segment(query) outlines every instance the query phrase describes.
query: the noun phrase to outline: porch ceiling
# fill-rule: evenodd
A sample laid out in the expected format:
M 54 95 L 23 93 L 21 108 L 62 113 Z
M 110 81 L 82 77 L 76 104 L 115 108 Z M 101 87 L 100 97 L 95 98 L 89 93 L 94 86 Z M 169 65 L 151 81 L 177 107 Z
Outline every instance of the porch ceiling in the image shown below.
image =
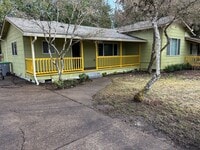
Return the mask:
M 200 39 L 199 38 L 189 37 L 185 37 L 185 40 L 188 41 L 196 43 L 199 43 L 200 45 Z

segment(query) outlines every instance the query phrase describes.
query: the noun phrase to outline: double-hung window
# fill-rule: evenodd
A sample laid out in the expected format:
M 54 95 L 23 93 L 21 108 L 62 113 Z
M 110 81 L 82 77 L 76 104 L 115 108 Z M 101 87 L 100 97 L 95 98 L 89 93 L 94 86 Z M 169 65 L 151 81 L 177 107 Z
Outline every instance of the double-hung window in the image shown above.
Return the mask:
M 105 43 L 101 43 L 98 45 L 98 49 L 99 51 L 98 52 L 99 56 L 114 56 L 118 55 L 118 45 L 117 44 Z
M 11 43 L 12 51 L 12 55 L 17 55 L 17 42 L 13 42 Z
M 171 38 L 170 41 L 170 43 L 167 48 L 167 55 L 172 56 L 180 55 L 180 39 Z
M 55 53 L 55 50 L 53 46 L 51 46 L 47 43 L 49 42 L 43 41 L 43 53 L 45 54 L 49 54 L 49 45 L 50 47 L 50 49 L 51 53 Z

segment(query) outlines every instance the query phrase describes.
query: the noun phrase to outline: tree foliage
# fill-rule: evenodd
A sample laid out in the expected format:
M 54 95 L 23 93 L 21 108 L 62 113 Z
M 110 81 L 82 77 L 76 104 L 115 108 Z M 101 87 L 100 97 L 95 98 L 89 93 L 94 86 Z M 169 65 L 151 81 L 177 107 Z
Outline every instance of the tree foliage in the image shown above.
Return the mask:
M 140 21 L 149 20 L 153 19 L 152 18 L 153 13 L 155 13 L 155 8 L 153 4 L 154 3 L 159 6 L 158 10 L 158 18 L 164 17 L 167 16 L 181 17 L 185 20 L 189 18 L 191 22 L 191 18 L 196 19 L 194 18 L 198 16 L 198 10 L 200 5 L 200 1 L 196 0 L 119 0 L 116 2 L 120 5 L 121 5 L 120 9 L 115 11 L 115 15 L 116 25 L 119 26 L 130 24 Z
M 75 24 L 79 15 L 85 13 L 83 12 L 88 12 L 89 8 L 91 11 L 93 8 L 93 13 L 87 15 L 83 15 L 85 16 L 84 22 L 81 24 L 85 25 L 103 27 L 110 28 L 111 26 L 111 20 L 110 13 L 111 9 L 109 5 L 102 0 L 81 0 L 83 1 L 77 0 L 3 0 L 3 1 L 0 6 L 0 22 L 2 23 L 4 18 L 7 14 L 8 16 L 21 17 L 27 17 L 46 21 L 49 20 L 57 20 L 57 16 L 59 12 L 59 22 Z M 73 3 L 79 3 L 81 6 L 81 10 L 77 10 L 80 8 L 72 8 L 74 7 Z M 72 12 L 74 11 L 72 10 L 76 9 L 76 13 Z

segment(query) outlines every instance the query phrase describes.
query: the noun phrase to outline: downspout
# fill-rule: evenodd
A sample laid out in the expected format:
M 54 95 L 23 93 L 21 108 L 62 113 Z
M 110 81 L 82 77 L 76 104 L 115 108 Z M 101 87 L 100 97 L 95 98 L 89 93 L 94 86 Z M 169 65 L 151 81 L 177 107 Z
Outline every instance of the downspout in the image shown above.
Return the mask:
M 33 72 L 34 80 L 35 78 L 36 85 L 39 85 L 38 78 L 37 80 L 36 72 L 35 59 L 35 53 L 34 44 L 37 39 L 36 35 L 34 38 L 34 39 L 33 41 L 31 37 L 31 44 L 32 58 Z

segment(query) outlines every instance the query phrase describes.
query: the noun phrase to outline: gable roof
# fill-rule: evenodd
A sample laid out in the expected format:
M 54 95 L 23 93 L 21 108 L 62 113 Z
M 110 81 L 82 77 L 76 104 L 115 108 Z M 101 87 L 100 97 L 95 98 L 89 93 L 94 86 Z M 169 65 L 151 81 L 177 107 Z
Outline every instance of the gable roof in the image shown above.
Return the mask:
M 119 32 L 122 33 L 127 33 L 131 32 L 144 30 L 151 29 L 153 28 L 152 23 L 151 21 L 140 21 L 142 22 L 138 22 L 130 25 L 123 26 L 119 28 L 118 29 Z M 166 16 L 168 17 L 163 17 L 158 20 L 158 27 L 160 27 L 165 26 L 165 25 L 170 23 L 173 19 L 173 17 L 171 16 Z M 180 22 L 191 32 L 191 34 L 195 36 L 195 35 L 190 27 L 181 19 L 180 18 Z M 178 21 L 177 19 L 176 21 Z
M 8 29 L 7 25 L 10 24 L 14 26 L 16 28 L 21 32 L 23 36 L 31 36 L 44 37 L 44 35 L 43 31 L 41 27 L 42 26 L 46 29 L 48 29 L 48 24 L 51 23 L 52 31 L 51 33 L 57 37 L 58 38 L 62 38 L 66 37 L 66 35 L 65 28 L 66 30 L 69 26 L 69 29 L 67 33 L 68 39 L 72 36 L 74 25 L 70 24 L 67 24 L 53 21 L 51 22 L 35 20 L 31 20 L 20 18 L 10 17 L 6 17 L 5 20 L 1 34 L 2 38 L 4 37 Z M 98 28 L 96 27 L 83 26 L 79 25 L 81 26 L 77 26 L 77 30 L 75 32 L 75 37 L 74 39 L 96 40 L 111 41 L 118 41 L 137 42 L 147 42 L 143 39 L 139 38 L 130 36 L 120 33 L 115 29 Z

